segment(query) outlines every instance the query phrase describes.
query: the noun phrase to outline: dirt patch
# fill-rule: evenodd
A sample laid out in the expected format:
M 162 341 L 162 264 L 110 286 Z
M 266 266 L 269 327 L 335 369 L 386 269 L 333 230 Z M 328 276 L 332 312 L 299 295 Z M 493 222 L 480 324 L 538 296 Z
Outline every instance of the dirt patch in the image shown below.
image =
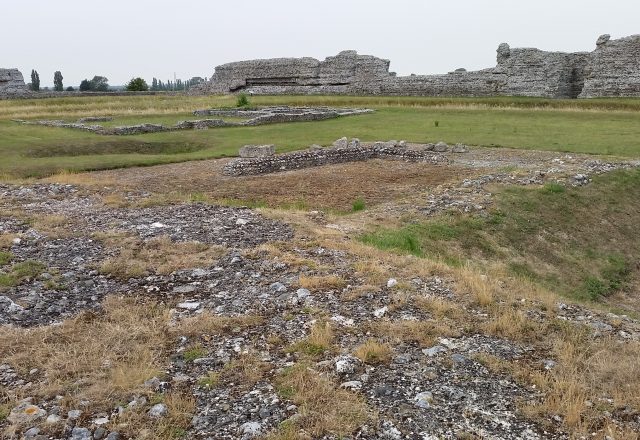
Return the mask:
M 103 180 L 117 183 L 120 187 L 160 193 L 176 192 L 186 194 L 198 193 L 214 200 L 228 199 L 269 206 L 296 206 L 313 209 L 351 210 L 353 202 L 361 198 L 369 206 L 389 201 L 445 183 L 460 180 L 473 175 L 476 171 L 454 166 L 445 167 L 423 164 L 395 161 L 375 160 L 364 163 L 339 164 L 262 176 L 240 177 L 228 177 L 220 175 L 226 160 L 209 160 L 204 161 L 157 166 L 152 168 L 141 168 L 90 173 L 99 182 Z

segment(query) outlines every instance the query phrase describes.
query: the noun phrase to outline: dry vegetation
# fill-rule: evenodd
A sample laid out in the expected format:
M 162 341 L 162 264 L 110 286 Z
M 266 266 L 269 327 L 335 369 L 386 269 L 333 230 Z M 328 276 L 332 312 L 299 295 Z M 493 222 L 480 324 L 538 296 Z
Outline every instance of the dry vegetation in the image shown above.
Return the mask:
M 106 259 L 100 266 L 100 272 L 126 280 L 132 277 L 137 277 L 149 274 L 169 274 L 177 270 L 198 267 L 208 267 L 223 254 L 224 249 L 219 246 L 208 245 L 200 242 L 187 242 L 175 243 L 168 237 L 159 237 L 145 241 L 123 233 L 110 232 L 94 234 L 96 238 L 105 242 L 108 246 L 117 248 L 119 252 L 117 256 Z
M 285 426 L 267 438 L 271 440 L 284 440 L 294 438 L 317 438 L 331 434 L 341 437 L 351 434 L 356 428 L 373 416 L 365 403 L 354 393 L 339 388 L 331 380 L 323 376 L 306 364 L 302 363 L 285 370 L 276 379 L 276 385 L 281 396 L 291 400 L 298 406 L 300 416 L 293 426 Z

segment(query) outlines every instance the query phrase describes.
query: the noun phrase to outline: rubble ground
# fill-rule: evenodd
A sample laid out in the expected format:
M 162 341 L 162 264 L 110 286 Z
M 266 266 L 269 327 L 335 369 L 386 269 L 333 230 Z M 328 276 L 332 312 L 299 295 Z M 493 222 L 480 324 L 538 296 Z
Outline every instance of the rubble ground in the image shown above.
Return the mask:
M 631 242 L 619 248 L 633 251 L 633 215 L 638 162 L 573 154 L 472 147 L 467 154 L 445 153 L 450 165 L 417 164 L 383 160 L 326 166 L 255 177 L 230 178 L 221 174 L 226 159 L 78 174 L 62 174 L 36 182 L 0 184 L 0 437 L 10 439 L 284 439 L 589 438 L 634 439 L 640 429 L 640 323 L 637 319 L 636 267 L 630 267 L 622 282 L 589 298 L 572 297 L 522 270 L 524 259 L 541 278 L 555 262 L 542 255 L 567 256 L 536 247 L 543 239 L 557 248 L 582 243 L 585 252 L 557 267 L 565 271 L 581 262 L 595 265 L 609 238 Z M 597 218 L 580 220 L 589 236 L 559 221 L 508 242 L 496 241 L 483 247 L 485 236 L 469 225 L 493 225 L 496 210 L 510 208 L 500 226 L 521 214 L 529 221 L 547 219 L 539 210 L 560 210 L 563 196 L 571 200 L 563 214 L 582 214 L 587 204 L 598 201 Z M 623 193 L 615 205 L 608 202 L 617 189 Z M 541 194 L 548 205 L 531 205 Z

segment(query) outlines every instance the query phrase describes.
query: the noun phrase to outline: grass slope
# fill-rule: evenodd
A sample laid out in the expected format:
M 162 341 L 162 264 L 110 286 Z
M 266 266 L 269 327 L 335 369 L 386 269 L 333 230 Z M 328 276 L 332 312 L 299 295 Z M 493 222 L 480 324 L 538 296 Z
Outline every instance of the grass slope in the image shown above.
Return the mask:
M 446 214 L 432 220 L 409 223 L 396 228 L 383 228 L 361 236 L 360 240 L 375 247 L 441 260 L 457 266 L 468 264 L 484 266 L 503 264 L 510 275 L 525 278 L 569 297 L 584 300 L 599 300 L 624 288 L 638 277 L 637 255 L 640 251 L 640 237 L 637 233 L 637 219 L 640 212 L 640 170 L 614 172 L 596 177 L 591 185 L 581 188 L 568 188 L 555 184 L 549 184 L 539 188 L 507 187 L 498 190 L 495 205 L 486 216 Z

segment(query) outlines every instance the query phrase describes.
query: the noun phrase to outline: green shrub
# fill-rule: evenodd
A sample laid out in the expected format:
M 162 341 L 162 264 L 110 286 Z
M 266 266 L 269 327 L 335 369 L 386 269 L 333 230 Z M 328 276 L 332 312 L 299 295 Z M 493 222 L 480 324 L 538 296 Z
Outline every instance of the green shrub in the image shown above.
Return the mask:
M 240 93 L 237 97 L 237 104 L 236 102 L 237 107 L 248 107 L 250 104 L 250 102 L 246 94 L 244 93 Z
M 353 202 L 352 205 L 352 211 L 355 212 L 361 211 L 365 209 L 366 207 L 365 201 L 361 198 L 359 198 Z

